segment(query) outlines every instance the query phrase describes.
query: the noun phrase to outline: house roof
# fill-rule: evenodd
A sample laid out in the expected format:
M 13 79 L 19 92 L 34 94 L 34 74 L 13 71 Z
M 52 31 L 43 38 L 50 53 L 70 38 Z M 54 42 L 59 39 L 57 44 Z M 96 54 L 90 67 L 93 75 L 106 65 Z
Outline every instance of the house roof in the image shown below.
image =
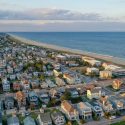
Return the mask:
M 13 117 L 9 117 L 7 120 L 7 124 L 10 125 L 12 125 L 13 123 L 13 125 L 18 123 L 19 125 L 19 120 L 17 116 L 11 116 Z
M 67 111 L 70 112 L 74 112 L 75 110 L 73 106 L 67 101 L 66 100 L 62 102 L 62 104 Z
M 100 99 L 101 102 L 106 102 L 108 98 L 108 96 L 104 96 L 103 98 L 103 95 Z
M 29 116 L 25 118 L 23 122 L 24 122 L 24 125 L 36 125 L 35 121 L 34 120 L 34 119 Z
M 59 116 L 63 116 L 61 112 L 59 111 L 53 111 L 51 114 L 52 118 L 55 118 Z
M 92 89 L 91 92 L 94 93 L 98 93 L 103 89 L 100 87 L 96 87 Z
M 81 109 L 88 108 L 89 108 L 85 103 L 81 102 L 76 105 Z
M 112 82 L 115 84 L 122 84 L 122 80 L 116 79 Z
M 41 121 L 44 122 L 52 122 L 49 111 L 48 113 L 44 113 L 40 114 Z
M 93 90 L 91 89 L 95 88 L 95 85 L 91 84 L 87 84 L 89 85 L 86 85 L 86 89 L 89 90 Z
M 29 93 L 29 97 L 36 96 L 37 98 L 37 94 L 33 91 L 32 91 L 30 92 Z
M 14 98 L 10 96 L 6 97 L 5 98 L 5 102 L 9 100 L 10 101 L 14 101 Z
M 25 94 L 23 92 L 19 91 L 16 93 L 16 97 L 17 99 L 21 99 L 25 98 Z

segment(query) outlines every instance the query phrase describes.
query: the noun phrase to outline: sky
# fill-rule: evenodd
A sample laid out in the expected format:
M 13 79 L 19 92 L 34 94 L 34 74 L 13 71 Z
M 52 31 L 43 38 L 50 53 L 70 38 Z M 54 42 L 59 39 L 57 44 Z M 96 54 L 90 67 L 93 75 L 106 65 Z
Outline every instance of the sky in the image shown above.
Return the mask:
M 110 31 L 125 31 L 125 0 L 0 0 L 0 32 L 23 32 L 28 31 L 26 32 L 33 31 L 31 32 L 50 31 L 55 31 L 53 32 L 60 31 Z

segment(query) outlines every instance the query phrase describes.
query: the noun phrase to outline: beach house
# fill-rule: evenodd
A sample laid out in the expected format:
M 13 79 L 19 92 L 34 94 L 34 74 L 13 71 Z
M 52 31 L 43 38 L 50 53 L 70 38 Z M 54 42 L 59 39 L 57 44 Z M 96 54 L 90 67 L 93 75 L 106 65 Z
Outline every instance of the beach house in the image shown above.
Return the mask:
M 59 70 L 55 70 L 54 68 L 53 72 L 55 77 L 56 76 L 57 77 L 63 73 Z
M 72 73 L 68 74 L 70 73 L 64 73 L 63 76 L 64 80 L 65 78 L 68 84 L 80 84 L 82 82 L 80 77 L 78 77 L 78 75 Z
M 4 78 L 3 80 L 2 78 L 2 87 L 4 92 L 10 91 L 10 84 L 8 80 L 6 79 L 8 78 Z
M 86 104 L 88 103 L 86 102 L 81 102 L 77 104 L 77 109 L 79 113 L 80 117 L 81 117 L 85 120 L 89 120 L 92 119 L 92 110 L 90 106 Z
M 107 96 L 102 96 L 100 99 L 100 103 L 104 111 L 105 112 L 114 113 L 115 111 L 115 109 L 113 105 L 109 100 L 109 97 Z
M 117 77 L 121 76 L 125 76 L 125 68 L 119 68 L 112 71 L 112 73 L 113 75 Z
M 66 90 L 70 93 L 70 94 L 72 98 L 76 98 L 79 97 L 79 94 L 76 88 L 70 88 Z
M 87 68 L 86 71 L 87 73 L 86 74 L 90 75 L 94 74 L 92 75 L 98 75 L 99 73 L 99 69 L 94 67 L 90 68 Z
M 16 99 L 18 104 L 19 108 L 25 106 L 26 104 L 26 94 L 25 96 L 24 92 L 20 91 L 18 91 L 15 96 Z
M 15 108 L 14 107 L 14 98 L 9 96 L 8 96 L 6 97 L 5 98 L 4 103 L 5 107 L 7 110 Z
M 99 75 L 100 73 L 100 78 L 103 79 L 111 79 L 112 77 L 112 71 L 106 70 L 102 71 L 100 71 Z
M 55 79 L 57 86 L 60 86 L 58 87 L 63 86 L 66 84 L 63 79 L 62 79 L 58 77 L 55 78 Z
M 40 102 L 41 101 L 46 104 L 48 104 L 48 103 L 50 100 L 49 94 L 46 92 L 40 92 L 39 95 Z
M 102 62 L 93 58 L 89 57 L 87 57 L 83 56 L 82 59 L 83 61 L 88 63 L 89 64 L 93 66 L 101 66 L 101 64 Z
M 87 104 L 91 107 L 93 113 L 98 117 L 100 117 L 104 116 L 103 110 L 102 107 L 97 103 L 99 102 L 93 101 L 95 102 L 91 101 L 91 102 Z
M 51 117 L 49 112 L 47 113 L 43 113 L 39 114 L 37 118 L 38 120 L 39 125 L 52 125 L 52 122 Z
M 118 66 L 110 63 L 103 63 L 102 66 L 103 66 L 105 70 L 110 70 L 110 71 L 122 68 Z
M 122 99 L 116 98 L 118 97 L 111 96 L 109 99 L 117 111 L 123 111 L 121 110 L 125 109 L 125 101 Z
M 21 84 L 18 82 L 14 82 L 13 85 L 13 90 L 18 91 L 21 89 Z
M 7 119 L 7 125 L 20 125 L 20 124 L 19 120 L 17 116 L 13 116 L 8 118 Z
M 115 79 L 112 84 L 113 89 L 117 90 L 120 89 L 121 85 L 122 85 L 122 81 L 118 79 Z
M 68 119 L 72 121 L 80 119 L 79 118 L 79 114 L 77 110 L 72 106 L 72 104 L 65 100 L 65 102 L 64 100 L 61 104 L 61 109 L 64 114 L 65 114 Z
M 65 125 L 66 123 L 66 121 L 64 116 L 60 111 L 56 111 L 56 110 L 52 112 L 51 115 L 52 121 L 53 121 L 55 125 Z
M 38 106 L 38 98 L 37 94 L 33 91 L 30 91 L 28 94 L 28 98 L 30 105 L 30 106 L 36 108 L 34 107 Z
M 102 89 L 101 87 L 94 87 L 94 88 L 90 90 L 89 88 L 87 91 L 87 97 L 90 99 L 94 99 L 92 98 L 96 99 L 99 99 L 100 97 L 105 95 L 105 93 Z
M 27 116 L 23 121 L 24 125 L 36 125 L 35 120 L 29 116 Z

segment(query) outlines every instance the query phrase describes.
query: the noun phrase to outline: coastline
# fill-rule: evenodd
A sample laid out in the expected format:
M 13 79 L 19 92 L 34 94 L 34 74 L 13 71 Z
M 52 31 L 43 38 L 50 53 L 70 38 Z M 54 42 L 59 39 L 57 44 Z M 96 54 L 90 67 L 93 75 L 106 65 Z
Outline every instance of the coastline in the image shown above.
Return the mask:
M 36 46 L 42 47 L 50 49 L 59 51 L 68 52 L 74 54 L 78 54 L 80 55 L 92 57 L 97 59 L 102 60 L 113 63 L 118 65 L 125 66 L 125 59 L 117 57 L 115 57 L 107 55 L 99 54 L 91 52 L 84 51 L 75 49 L 68 48 L 55 45 L 47 44 L 43 42 L 39 42 L 31 40 L 21 37 L 11 34 L 7 34 L 12 38 L 10 39 L 13 39 L 18 42 L 31 45 Z

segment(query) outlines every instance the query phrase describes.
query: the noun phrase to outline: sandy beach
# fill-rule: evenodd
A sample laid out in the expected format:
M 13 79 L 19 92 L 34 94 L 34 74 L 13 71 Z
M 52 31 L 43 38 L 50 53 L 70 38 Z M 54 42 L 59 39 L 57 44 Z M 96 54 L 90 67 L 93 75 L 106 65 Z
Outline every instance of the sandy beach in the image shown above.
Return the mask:
M 87 56 L 102 60 L 113 63 L 118 65 L 125 66 L 125 59 L 111 56 L 107 55 L 105 55 L 89 52 L 80 50 L 67 48 L 65 47 L 56 46 L 56 45 L 47 44 L 43 42 L 39 42 L 31 40 L 21 37 L 11 34 L 7 34 L 10 35 L 11 39 L 14 39 L 15 41 L 31 45 L 45 47 L 43 48 L 47 48 L 60 51 L 69 52 L 75 54 L 79 54 L 85 56 Z

